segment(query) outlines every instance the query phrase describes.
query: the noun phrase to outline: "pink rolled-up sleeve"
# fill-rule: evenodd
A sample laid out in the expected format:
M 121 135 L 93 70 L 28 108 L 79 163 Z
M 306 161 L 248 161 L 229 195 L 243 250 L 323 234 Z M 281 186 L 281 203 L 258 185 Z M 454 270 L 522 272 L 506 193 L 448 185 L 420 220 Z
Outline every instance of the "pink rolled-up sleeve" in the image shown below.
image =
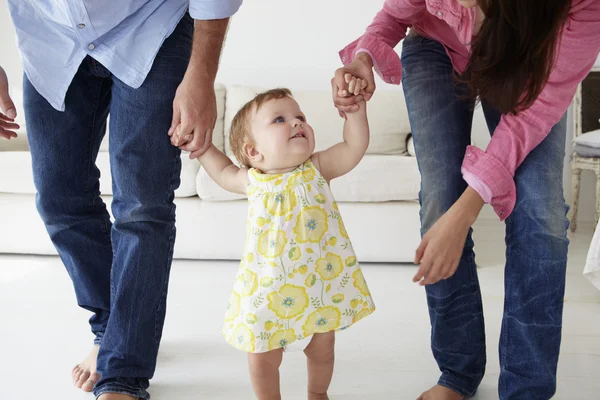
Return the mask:
M 489 186 L 482 181 L 475 175 L 472 173 L 467 171 L 463 168 L 462 170 L 463 178 L 469 186 L 479 194 L 485 203 L 490 203 L 493 196 L 493 194 Z
M 503 115 L 485 152 L 471 145 L 467 149 L 463 164 L 463 174 L 467 174 L 471 181 L 477 180 L 476 185 L 487 187 L 491 192 L 491 204 L 502 221 L 513 212 L 517 194 L 514 180 L 515 172 L 530 152 L 545 139 L 555 124 L 559 122 L 570 104 L 578 85 L 586 76 L 593 66 L 600 50 L 600 1 L 590 0 L 580 2 L 571 9 L 571 13 L 563 31 L 555 64 L 548 81 L 538 98 L 530 108 L 515 115 L 509 114 Z
M 367 28 L 364 34 L 340 51 L 339 55 L 344 65 L 351 63 L 358 52 L 366 52 L 371 56 L 376 73 L 386 82 L 392 84 L 399 84 L 402 70 L 400 59 L 394 48 L 401 40 L 405 38 L 408 27 L 421 19 L 426 11 L 425 0 L 386 0 L 382 9 Z

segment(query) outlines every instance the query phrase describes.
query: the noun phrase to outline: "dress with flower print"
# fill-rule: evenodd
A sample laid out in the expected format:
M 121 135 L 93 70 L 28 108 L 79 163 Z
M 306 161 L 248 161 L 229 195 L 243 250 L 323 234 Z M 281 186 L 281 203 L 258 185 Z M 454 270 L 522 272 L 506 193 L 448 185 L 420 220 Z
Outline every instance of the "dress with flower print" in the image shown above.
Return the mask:
M 252 353 L 259 353 L 285 347 L 298 340 L 309 338 L 314 334 L 344 329 L 372 313 L 375 307 L 330 188 L 310 159 L 292 172 L 281 174 L 263 174 L 255 169 L 249 169 L 247 234 L 245 250 L 226 312 L 223 333 L 228 342 L 240 350 Z

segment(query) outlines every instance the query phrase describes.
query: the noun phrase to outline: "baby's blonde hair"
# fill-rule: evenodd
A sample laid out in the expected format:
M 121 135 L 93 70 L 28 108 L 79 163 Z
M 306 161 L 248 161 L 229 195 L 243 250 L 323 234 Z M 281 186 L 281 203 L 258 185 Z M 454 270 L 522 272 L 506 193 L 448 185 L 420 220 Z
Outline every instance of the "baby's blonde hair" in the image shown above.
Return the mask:
M 250 161 L 247 156 L 244 149 L 247 144 L 254 144 L 250 124 L 252 112 L 255 110 L 257 112 L 263 104 L 271 100 L 275 100 L 292 96 L 291 90 L 284 88 L 276 88 L 256 95 L 252 100 L 247 103 L 237 112 L 232 121 L 229 138 L 229 145 L 237 160 L 246 167 L 250 167 Z

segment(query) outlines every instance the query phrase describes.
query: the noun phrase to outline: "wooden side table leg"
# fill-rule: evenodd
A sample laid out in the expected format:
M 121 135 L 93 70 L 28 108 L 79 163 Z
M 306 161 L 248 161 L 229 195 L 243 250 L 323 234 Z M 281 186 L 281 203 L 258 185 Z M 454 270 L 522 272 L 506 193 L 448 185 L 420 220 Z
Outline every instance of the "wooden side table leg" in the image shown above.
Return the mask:
M 596 227 L 600 218 L 600 171 L 596 171 L 596 197 L 595 222 L 594 227 Z

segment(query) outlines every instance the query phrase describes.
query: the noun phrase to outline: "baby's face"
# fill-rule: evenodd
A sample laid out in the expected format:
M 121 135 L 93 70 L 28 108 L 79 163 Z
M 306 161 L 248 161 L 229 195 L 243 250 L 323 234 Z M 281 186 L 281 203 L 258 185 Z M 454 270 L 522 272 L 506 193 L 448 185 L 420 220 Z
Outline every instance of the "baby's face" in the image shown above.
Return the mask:
M 263 104 L 259 110 L 254 112 L 251 124 L 251 128 L 256 150 L 260 155 L 257 162 L 253 162 L 255 166 L 265 172 L 292 168 L 302 164 L 314 153 L 315 141 L 313 129 L 308 123 L 297 102 L 291 97 L 271 100 Z

